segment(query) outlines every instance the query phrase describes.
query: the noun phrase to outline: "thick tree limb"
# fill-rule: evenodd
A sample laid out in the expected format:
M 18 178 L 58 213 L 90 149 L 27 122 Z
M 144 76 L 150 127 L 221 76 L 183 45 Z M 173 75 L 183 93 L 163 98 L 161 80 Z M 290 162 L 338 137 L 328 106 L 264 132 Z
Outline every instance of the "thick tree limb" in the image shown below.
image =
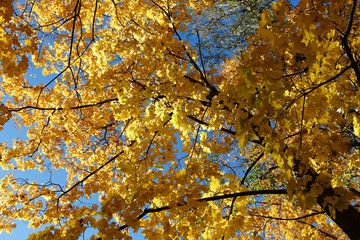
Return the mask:
M 333 188 L 326 188 L 323 192 L 317 199 L 317 203 L 321 206 L 329 217 L 347 234 L 349 238 L 355 240 L 360 240 L 359 222 L 360 224 L 360 214 L 354 207 L 349 204 L 346 209 L 341 211 L 335 208 L 332 213 L 331 209 L 331 205 L 325 201 L 326 198 L 336 196 L 335 192 Z
M 273 190 L 263 190 L 251 191 L 234 193 L 230 194 L 226 194 L 218 196 L 209 197 L 205 198 L 201 198 L 195 201 L 202 202 L 207 202 L 225 199 L 243 196 L 265 195 L 272 194 L 287 194 L 287 193 L 286 189 L 275 189 Z M 171 209 L 171 207 L 169 206 L 163 206 L 165 207 L 155 208 L 147 208 L 136 218 L 139 220 L 146 216 L 149 213 L 154 213 L 163 211 Z M 119 227 L 118 230 L 122 230 L 127 228 L 130 227 L 126 224 L 124 225 Z M 178 206 L 182 206 L 184 205 L 178 204 Z

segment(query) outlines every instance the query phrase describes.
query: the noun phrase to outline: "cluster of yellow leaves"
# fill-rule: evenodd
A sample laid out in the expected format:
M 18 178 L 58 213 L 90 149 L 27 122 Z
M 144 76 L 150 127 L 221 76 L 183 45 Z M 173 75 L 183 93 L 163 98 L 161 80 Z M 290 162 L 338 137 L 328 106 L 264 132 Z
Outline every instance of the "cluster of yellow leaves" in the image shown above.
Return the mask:
M 236 85 L 246 85 L 247 89 L 242 91 L 243 107 L 249 107 L 248 103 L 253 96 L 249 91 L 261 99 L 250 108 L 255 116 L 254 121 L 245 121 L 246 126 L 241 128 L 247 129 L 254 124 L 259 127 L 258 131 L 261 136 L 267 139 L 273 139 L 266 144 L 282 170 L 293 169 L 294 159 L 305 165 L 312 165 L 320 175 L 327 173 L 330 167 L 332 174 L 340 174 L 344 165 L 343 156 L 349 161 L 356 156 L 351 151 L 350 136 L 341 132 L 354 121 L 354 132 L 356 136 L 358 130 L 356 114 L 358 90 L 354 87 L 355 72 L 348 69 L 348 59 L 344 56 L 341 41 L 341 34 L 347 30 L 348 22 L 335 18 L 336 12 L 328 12 L 338 7 L 346 5 L 346 1 L 338 1 L 331 3 L 329 9 L 320 3 L 314 6 L 315 10 L 311 10 L 305 1 L 301 1 L 297 9 L 290 16 L 289 5 L 285 2 L 279 1 L 273 5 L 275 18 L 278 22 L 270 23 L 269 13 L 264 12 L 257 35 L 252 41 L 257 42 L 249 52 L 243 56 L 244 59 L 237 70 L 239 79 L 245 83 Z M 269 116 L 264 120 L 273 122 L 274 128 L 261 123 L 263 116 Z M 356 39 L 351 38 L 349 42 L 356 46 Z M 292 176 L 286 175 L 289 181 Z M 247 77 L 242 77 L 245 71 Z M 239 116 L 240 120 L 245 117 Z M 349 14 L 349 11 L 342 14 Z
M 122 239 L 128 236 L 128 226 L 136 232 L 141 228 L 148 239 L 178 238 L 231 239 L 240 235 L 244 240 L 261 238 L 259 231 L 265 228 L 260 215 L 271 215 L 286 218 L 295 218 L 307 213 L 299 207 L 321 211 L 320 207 L 344 210 L 353 196 L 343 188 L 345 180 L 347 187 L 355 188 L 358 181 L 348 182 L 349 177 L 358 173 L 359 151 L 351 146 L 351 141 L 359 137 L 358 108 L 358 85 L 342 45 L 341 35 L 347 31 L 351 2 L 344 0 L 323 4 L 319 1 L 302 1 L 294 11 L 288 2 L 279 0 L 272 5 L 273 12 L 264 11 L 257 34 L 248 40 L 248 49 L 241 55 L 224 63 L 222 72 L 202 70 L 197 61 L 197 52 L 182 34 L 191 18 L 187 10 L 194 9 L 200 13 L 202 8 L 214 4 L 209 0 L 132 0 L 114 1 L 108 0 L 86 1 L 43 0 L 38 2 L 17 3 L 14 15 L 11 3 L 1 2 L 1 17 L 6 25 L 0 32 L 1 90 L 12 99 L 0 107 L 0 124 L 4 124 L 12 115 L 18 127 L 29 127 L 26 140 L 14 140 L 13 144 L 1 144 L 1 168 L 6 169 L 55 173 L 64 170 L 67 177 L 65 183 L 56 183 L 51 180 L 45 183 L 25 182 L 9 175 L 1 181 L 0 228 L 11 232 L 14 220 L 25 220 L 35 229 L 44 224 L 51 225 L 45 230 L 32 235 L 28 239 L 78 239 L 88 227 L 100 231 L 90 239 Z M 215 201 L 198 201 L 203 198 L 246 191 L 238 172 L 225 174 L 219 163 L 209 158 L 208 154 L 222 155 L 236 150 L 235 141 L 245 149 L 250 141 L 261 146 L 267 161 L 279 168 L 277 186 L 286 184 L 293 201 L 284 201 L 284 197 L 271 197 L 264 199 L 264 204 L 253 203 L 260 198 L 232 197 Z M 327 217 L 319 214 L 303 222 L 285 221 L 265 223 L 269 238 L 274 233 L 295 239 L 318 238 L 334 227 Z M 30 60 L 32 67 L 43 69 L 43 79 L 30 79 L 25 75 Z M 354 20 L 353 29 L 348 38 L 353 52 L 360 44 L 357 32 L 358 22 Z M 334 198 L 323 198 L 322 206 L 316 206 L 317 200 L 329 188 L 334 188 Z M 86 206 L 84 200 L 98 198 L 98 202 Z M 310 225 L 312 221 L 323 227 L 319 231 Z M 310 168 L 316 171 L 317 178 L 307 174 Z M 331 234 L 341 236 L 341 230 L 337 227 Z M 356 11 L 354 16 L 357 20 L 360 14 Z M 350 167 L 349 173 L 342 172 Z
M 3 125 L 11 118 L 11 113 L 8 109 L 4 104 L 0 104 L 0 130 L 3 129 Z
M 221 89 L 238 92 L 233 101 L 239 103 L 239 107 L 245 109 L 254 115 L 250 117 L 244 112 L 238 112 L 239 131 L 243 134 L 239 143 L 241 147 L 253 140 L 254 133 L 265 141 L 265 153 L 270 154 L 280 169 L 288 190 L 298 205 L 311 209 L 319 203 L 325 208 L 329 207 L 330 217 L 335 218 L 335 209 L 341 212 L 346 209 L 351 201 L 358 201 L 348 190 L 352 188 L 358 189 L 358 166 L 357 168 L 358 150 L 357 145 L 359 133 L 358 116 L 358 76 L 356 76 L 356 67 L 352 68 L 350 59 L 352 54 L 356 55 L 358 44 L 357 34 L 359 13 L 356 5 L 353 15 L 354 21 L 349 29 L 351 9 L 357 1 L 329 1 L 328 5 L 320 2 L 301 1 L 295 10 L 291 11 L 290 4 L 284 1 L 278 1 L 272 5 L 273 19 L 269 11 L 263 12 L 257 34 L 250 40 L 251 44 L 246 53 L 226 65 L 225 73 L 232 80 L 231 85 L 220 83 Z M 333 188 L 333 196 L 323 197 L 325 192 Z M 345 40 L 350 46 L 351 54 L 345 51 Z

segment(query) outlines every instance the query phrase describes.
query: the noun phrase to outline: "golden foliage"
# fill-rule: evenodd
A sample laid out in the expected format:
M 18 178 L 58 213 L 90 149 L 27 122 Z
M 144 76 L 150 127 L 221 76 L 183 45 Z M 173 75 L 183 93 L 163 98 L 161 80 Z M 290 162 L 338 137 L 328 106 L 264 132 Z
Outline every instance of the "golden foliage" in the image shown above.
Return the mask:
M 205 69 L 201 63 L 201 55 L 184 36 L 191 18 L 188 9 L 199 11 L 214 4 L 212 0 L 106 0 L 86 1 L 43 0 L 38 2 L 26 1 L 1 1 L 0 18 L 3 23 L 0 32 L 1 93 L 8 100 L 0 106 L 0 125 L 12 117 L 19 128 L 27 127 L 27 139 L 16 139 L 11 143 L 1 145 L 1 166 L 3 170 L 54 173 L 65 171 L 66 179 L 63 183 L 26 181 L 10 173 L 0 181 L 0 229 L 11 232 L 15 220 L 26 220 L 33 229 L 48 225 L 45 230 L 32 234 L 28 239 L 78 239 L 89 227 L 99 231 L 89 239 L 129 239 L 129 227 L 136 233 L 140 228 L 147 239 L 263 239 L 308 239 L 331 238 L 346 239 L 354 233 L 344 227 L 346 216 L 360 216 L 354 207 L 358 203 L 359 165 L 359 94 L 360 74 L 358 63 L 359 33 L 359 12 L 356 1 L 301 1 L 295 9 L 286 1 L 280 0 L 272 4 L 272 11 L 263 11 L 256 35 L 248 39 L 246 51 L 226 61 L 217 69 Z M 41 68 L 43 77 L 29 77 L 26 71 L 30 68 Z M 85 199 L 97 200 L 91 204 L 82 204 Z

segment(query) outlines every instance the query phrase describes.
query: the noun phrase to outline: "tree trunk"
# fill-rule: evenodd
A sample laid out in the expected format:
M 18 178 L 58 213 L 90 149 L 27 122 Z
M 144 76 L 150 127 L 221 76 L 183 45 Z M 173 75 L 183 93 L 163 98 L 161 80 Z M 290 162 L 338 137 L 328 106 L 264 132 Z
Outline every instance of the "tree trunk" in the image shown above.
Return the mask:
M 324 186 L 324 191 L 317 198 L 317 204 L 319 204 L 330 218 L 343 230 L 351 240 L 360 240 L 360 212 L 356 210 L 353 206 L 349 204 L 346 209 L 341 211 L 335 208 L 332 208 L 333 206 L 325 201 L 326 197 L 333 197 L 338 195 L 335 192 L 334 188 L 332 187 L 330 182 Z M 306 186 L 307 192 L 310 192 L 311 185 L 316 182 L 320 175 L 312 168 L 307 166 L 308 167 L 306 173 L 301 173 L 300 169 L 305 169 L 305 166 L 300 167 L 301 163 L 300 161 L 296 161 L 293 169 L 293 173 L 296 179 L 299 179 L 299 177 L 306 175 L 312 176 L 312 179 L 308 182 Z M 333 214 L 331 214 L 331 208 L 334 209 Z M 343 196 L 338 196 L 340 198 Z
M 324 210 L 329 217 L 347 234 L 350 239 L 355 240 L 360 240 L 360 213 L 353 206 L 349 205 L 346 210 L 340 211 L 336 209 L 335 210 L 335 217 L 330 213 L 329 204 L 325 206 L 323 206 L 324 200 L 327 196 L 334 196 L 334 192 L 333 188 L 329 188 L 324 190 L 323 194 L 322 194 L 317 198 L 317 202 Z

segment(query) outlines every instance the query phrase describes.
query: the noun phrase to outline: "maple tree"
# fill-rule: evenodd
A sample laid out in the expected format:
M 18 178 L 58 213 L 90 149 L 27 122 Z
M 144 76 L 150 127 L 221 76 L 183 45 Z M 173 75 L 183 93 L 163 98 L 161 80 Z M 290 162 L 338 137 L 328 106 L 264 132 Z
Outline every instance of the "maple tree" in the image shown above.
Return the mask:
M 272 10 L 263 10 L 257 31 L 247 40 L 246 49 L 227 60 L 220 66 L 211 68 L 203 63 L 200 52 L 184 36 L 191 19 L 190 8 L 199 13 L 215 3 L 210 0 L 126 0 L 66 1 L 62 0 L 20 1 L 0 1 L 0 61 L 2 102 L 0 124 L 4 125 L 11 117 L 19 128 L 26 128 L 28 139 L 14 139 L 13 143 L 1 143 L 1 166 L 3 170 L 15 171 L 2 178 L 0 186 L 0 229 L 10 232 L 15 226 L 14 220 L 24 220 L 35 230 L 44 225 L 46 229 L 30 235 L 28 239 L 79 239 L 88 228 L 97 230 L 89 239 L 129 239 L 129 228 L 136 232 L 140 229 L 147 239 L 231 239 L 320 239 L 359 239 L 359 158 L 360 134 L 358 101 L 360 78 L 358 45 L 359 10 L 357 0 L 301 1 L 294 9 L 288 2 L 280 0 L 271 4 Z M 15 170 L 50 174 L 49 182 L 38 182 L 17 178 Z M 64 184 L 52 180 L 51 175 L 63 170 L 67 172 Z M 43 76 L 27 76 L 29 68 L 40 68 Z

